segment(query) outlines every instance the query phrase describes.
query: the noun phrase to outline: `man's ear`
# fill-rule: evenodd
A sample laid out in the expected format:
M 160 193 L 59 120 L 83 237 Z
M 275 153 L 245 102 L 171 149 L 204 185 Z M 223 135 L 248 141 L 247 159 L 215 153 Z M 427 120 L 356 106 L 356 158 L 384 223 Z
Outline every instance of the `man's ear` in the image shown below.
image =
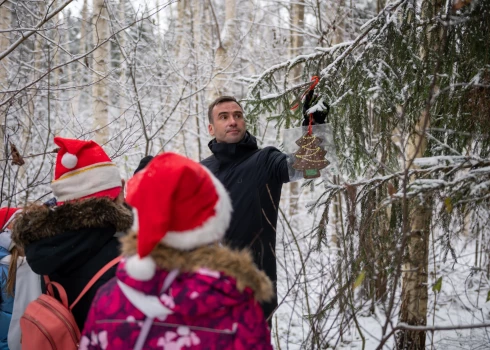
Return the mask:
M 214 133 L 214 126 L 212 124 L 208 124 L 208 131 L 210 135 L 210 136 L 214 137 L 215 136 Z

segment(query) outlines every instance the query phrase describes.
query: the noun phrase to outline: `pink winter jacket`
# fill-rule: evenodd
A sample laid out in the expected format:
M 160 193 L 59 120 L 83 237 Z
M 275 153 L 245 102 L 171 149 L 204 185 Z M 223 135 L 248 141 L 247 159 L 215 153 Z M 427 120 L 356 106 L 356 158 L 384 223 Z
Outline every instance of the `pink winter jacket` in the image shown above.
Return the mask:
M 154 277 L 149 281 L 137 281 L 126 274 L 124 260 L 120 263 L 115 278 L 100 288 L 94 300 L 83 331 L 79 350 L 97 349 L 116 350 L 133 349 L 146 315 L 156 316 L 143 349 L 161 349 L 170 350 L 185 349 L 250 350 L 272 349 L 270 341 L 270 332 L 257 299 L 268 299 L 273 291 L 271 285 L 264 273 L 255 268 L 248 253 L 231 251 L 227 248 L 215 246 L 203 247 L 189 253 L 180 252 L 160 245 L 160 254 L 152 254 L 159 267 Z M 165 279 L 171 270 L 178 268 L 180 272 L 166 292 L 159 294 Z M 139 309 L 128 300 L 127 295 L 138 300 Z

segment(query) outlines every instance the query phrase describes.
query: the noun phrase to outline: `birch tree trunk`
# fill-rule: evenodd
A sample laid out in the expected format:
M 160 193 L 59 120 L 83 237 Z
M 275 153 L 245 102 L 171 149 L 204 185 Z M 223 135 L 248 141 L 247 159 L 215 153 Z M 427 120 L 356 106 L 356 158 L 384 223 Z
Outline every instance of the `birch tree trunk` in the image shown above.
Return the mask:
M 88 46 L 91 46 L 92 37 L 87 37 L 87 27 L 89 19 L 89 12 L 88 7 L 87 0 L 83 0 L 81 15 L 82 20 L 81 22 L 80 33 L 79 54 L 85 53 Z M 84 89 L 80 88 L 78 91 L 78 96 L 74 99 L 75 103 L 73 110 L 74 110 L 76 114 L 80 113 L 80 106 L 84 106 Z M 80 79 L 80 86 L 85 82 L 83 68 L 78 64 L 75 69 L 75 73 Z M 90 64 L 87 56 L 84 60 L 84 66 L 89 66 Z M 73 122 L 71 126 L 74 130 Z
M 204 5 L 208 2 L 192 2 L 191 11 L 191 27 L 193 36 L 191 46 L 195 53 L 194 58 L 193 70 L 196 77 L 199 73 L 198 63 L 200 60 L 200 51 L 199 49 L 203 43 L 203 28 L 205 27 L 202 22 L 205 11 Z M 203 159 L 202 154 L 201 133 L 202 135 L 200 116 L 205 113 L 200 113 L 200 100 L 201 94 L 197 93 L 195 97 L 194 105 L 195 121 L 195 132 L 197 136 L 197 143 L 195 151 L 193 149 L 191 158 L 198 159 Z M 198 86 L 195 84 L 192 90 L 197 90 Z M 201 125 L 206 125 L 205 123 Z
M 22 138 L 23 146 L 21 151 L 23 155 L 27 154 L 33 145 L 31 144 L 32 135 L 32 131 L 36 117 L 36 112 L 40 117 L 41 112 L 36 109 L 36 98 L 38 94 L 38 90 L 34 88 L 32 90 L 26 92 L 27 98 L 27 113 L 24 117 L 24 126 L 22 129 Z M 35 69 L 31 72 L 31 79 L 35 81 L 42 69 L 44 61 L 43 58 L 43 43 L 41 37 L 35 38 L 34 47 L 33 60 Z M 26 167 L 24 166 L 19 167 L 18 177 L 19 181 L 29 182 L 28 173 L 26 176 Z M 45 5 L 42 1 L 39 5 L 39 13 L 45 13 Z M 24 202 L 27 203 L 29 191 L 25 192 Z M 50 93 L 48 89 L 48 94 Z M 48 113 L 48 118 L 50 117 Z
M 11 13 L 9 8 L 10 4 L 5 2 L 0 8 L 0 30 L 2 30 L 0 33 L 0 52 L 4 51 L 9 47 L 10 41 L 10 32 L 3 32 L 3 30 L 9 29 L 11 21 Z M 1 60 L 0 61 L 0 91 L 8 89 L 8 78 L 9 60 L 8 56 Z M 3 106 L 0 110 L 0 124 L 4 124 L 6 110 Z M 0 101 L 3 99 L 4 95 L 3 93 L 0 97 Z M 0 155 L 2 160 L 4 158 L 2 153 Z M 2 145 L 3 143 L 3 137 L 2 139 Z M 3 153 L 3 147 L 2 150 Z
M 187 46 L 186 37 L 187 33 L 192 31 L 191 29 L 191 25 L 188 14 L 190 5 L 188 0 L 183 0 L 178 2 L 177 7 L 177 17 L 175 23 L 175 41 L 176 43 L 174 57 L 175 57 L 176 65 L 186 61 Z M 174 137 L 175 141 L 173 147 L 177 153 L 186 154 L 185 132 L 181 132 Z M 180 125 L 186 122 L 188 115 L 187 113 L 191 113 L 190 108 L 186 112 L 182 112 L 176 117 L 180 117 Z M 164 105 L 169 100 L 167 96 L 161 95 L 162 110 L 164 110 Z M 179 90 L 185 86 L 179 86 Z
M 93 109 L 93 129 L 95 132 L 94 140 L 101 145 L 106 143 L 109 138 L 109 115 L 108 106 L 109 98 L 108 89 L 106 81 L 109 70 L 110 60 L 110 48 L 109 43 L 101 44 L 109 35 L 108 11 L 104 0 L 94 0 L 93 26 L 95 27 L 93 33 L 93 45 L 98 46 L 93 55 L 93 67 L 94 72 L 92 76 L 93 83 L 92 90 L 92 96 L 94 100 Z
M 2 107 L 0 110 L 0 169 L 2 173 L 0 181 L 3 181 L 3 177 L 6 176 L 6 167 L 7 161 L 5 160 L 7 156 L 5 140 L 5 124 L 7 107 Z M 0 91 L 7 89 L 9 85 L 8 80 L 9 61 L 8 56 L 1 60 L 0 61 Z M 0 8 L 0 30 L 7 30 L 11 22 L 11 14 L 9 6 L 9 3 L 4 3 Z M 10 32 L 0 32 L 0 53 L 7 49 L 10 43 Z M 0 190 L 0 203 L 3 207 L 5 198 L 2 187 Z M 0 96 L 0 102 L 6 95 L 2 93 Z
M 341 194 L 339 193 L 336 198 L 333 204 L 333 212 L 334 214 L 332 222 L 332 226 L 335 228 L 331 238 L 333 243 L 339 248 L 339 253 L 342 246 L 340 241 L 342 236 L 342 228 L 343 224 L 342 219 L 342 205 Z M 341 18 L 339 22 L 337 18 L 333 18 L 333 23 L 335 23 L 335 34 L 332 40 L 332 46 L 343 42 L 343 22 L 342 16 L 338 16 Z M 342 281 L 342 273 L 343 273 L 341 265 L 343 259 L 338 259 L 338 269 L 340 281 Z M 336 12 L 339 13 L 342 11 L 341 7 L 343 7 L 345 0 L 340 0 L 338 3 L 339 10 Z M 334 177 L 333 181 L 338 184 L 339 180 L 337 177 Z M 343 309 L 343 304 L 344 303 L 340 302 L 340 308 Z M 318 18 L 319 23 L 321 23 L 321 18 Z
M 189 5 L 187 0 L 180 0 L 177 5 L 177 18 L 175 26 L 176 36 L 176 41 L 177 45 L 176 46 L 175 56 L 178 60 L 179 58 L 184 41 L 184 32 L 185 32 L 184 28 L 186 21 L 186 14 L 185 12 L 188 5 Z
M 232 61 L 232 49 L 236 40 L 236 26 L 235 22 L 236 16 L 236 0 L 225 0 L 225 23 L 222 31 L 220 37 L 221 38 L 218 49 L 217 48 L 215 59 L 215 75 L 211 85 L 212 85 L 213 89 L 211 93 L 211 100 L 230 92 L 226 88 L 226 74 L 224 74 L 225 70 L 229 67 Z
M 60 105 L 59 100 L 57 97 L 54 101 L 54 121 L 53 136 L 59 136 L 62 129 L 63 119 L 60 114 Z M 60 64 L 61 51 L 58 47 L 54 47 L 53 54 L 53 65 L 56 66 Z M 56 87 L 60 86 L 60 70 L 56 69 L 53 73 L 53 78 L 54 86 Z M 53 40 L 61 45 L 63 44 L 61 35 L 60 31 L 55 31 Z M 62 12 L 60 12 L 57 17 L 59 23 L 63 23 L 64 17 Z M 61 31 L 64 33 L 67 31 Z M 68 67 L 65 68 L 68 69 Z
M 292 58 L 299 54 L 304 40 L 302 31 L 304 28 L 304 24 L 305 0 L 299 0 L 291 5 L 292 28 L 290 34 L 290 50 L 289 56 Z M 298 208 L 299 190 L 299 183 L 296 181 L 290 183 L 290 194 L 289 217 L 293 217 L 296 213 Z M 290 74 L 292 75 L 291 82 L 294 83 L 298 83 L 301 79 L 302 66 L 298 65 L 291 70 Z
M 123 28 L 127 21 L 126 0 L 119 0 L 117 18 L 119 24 L 117 29 Z M 126 60 L 120 53 L 119 71 L 120 70 L 119 74 L 118 85 L 123 87 L 127 78 L 127 74 L 128 68 Z M 125 92 L 121 91 L 116 94 L 117 96 L 117 101 L 118 115 L 121 116 L 125 113 L 128 105 L 125 96 Z M 120 46 L 120 50 L 126 52 L 127 55 L 127 50 L 126 46 L 128 41 L 127 39 L 127 35 L 124 31 L 117 34 L 118 44 Z M 159 8 L 159 1 L 157 0 L 156 3 L 156 8 Z M 157 28 L 161 25 L 157 22 Z M 158 22 L 159 17 L 159 13 L 157 16 L 157 20 Z M 159 48 L 160 50 L 160 44 L 158 44 Z M 114 60 L 114 57 L 111 59 Z
M 428 279 L 428 267 L 431 208 L 430 203 L 413 202 L 409 213 L 410 227 L 410 232 L 404 234 L 409 234 L 407 245 L 407 260 L 404 265 L 404 269 L 401 298 L 402 302 L 400 310 L 399 321 L 410 325 L 421 326 L 426 326 L 428 295 L 427 285 Z M 425 134 L 425 130 L 429 125 L 428 114 L 424 113 L 418 123 L 415 131 L 409 139 L 406 153 L 408 162 L 412 159 L 420 157 L 424 154 L 427 146 L 427 140 Z M 420 350 L 425 349 L 425 343 L 426 333 L 423 331 L 409 331 L 403 330 L 398 333 L 397 338 L 398 349 L 409 350 Z
M 428 283 L 430 226 L 432 209 L 430 199 L 426 197 L 422 203 L 417 197 L 411 204 L 411 209 L 407 220 L 410 220 L 410 231 L 403 234 L 409 234 L 407 241 L 407 259 L 404 270 L 402 285 L 401 303 L 399 321 L 410 325 L 423 326 L 427 325 Z M 409 137 L 406 149 L 406 167 L 414 168 L 413 159 L 423 156 L 427 148 L 427 138 L 425 132 L 430 126 L 430 104 L 422 113 L 413 133 Z M 397 345 L 399 349 L 421 350 L 425 349 L 426 331 L 412 331 L 402 330 L 397 333 Z M 436 52 L 441 41 L 441 30 L 440 26 L 429 24 L 420 38 L 422 43 L 426 42 L 426 46 L 422 45 L 420 56 L 422 61 L 427 61 L 429 57 L 429 50 Z M 431 21 L 443 6 L 443 0 L 425 0 L 422 5 L 422 20 Z M 436 85 L 431 88 L 436 90 Z M 435 72 L 426 72 L 431 74 Z

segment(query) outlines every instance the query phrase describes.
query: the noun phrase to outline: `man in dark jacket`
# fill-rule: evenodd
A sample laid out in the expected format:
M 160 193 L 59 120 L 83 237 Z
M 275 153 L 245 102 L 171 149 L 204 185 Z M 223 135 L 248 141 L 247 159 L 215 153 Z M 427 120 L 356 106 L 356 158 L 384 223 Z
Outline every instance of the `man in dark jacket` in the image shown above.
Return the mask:
M 55 180 L 50 184 L 58 203 L 52 207 L 40 204 L 26 206 L 16 220 L 13 228 L 12 239 L 19 246 L 24 248 L 28 264 L 35 273 L 47 276 L 64 287 L 70 304 L 74 301 L 93 276 L 103 267 L 120 254 L 117 233 L 127 231 L 132 226 L 132 215 L 129 209 L 123 206 L 122 184 L 119 171 L 99 145 L 94 142 L 59 138 L 54 139 L 59 148 L 55 169 Z M 73 314 L 79 328 L 82 329 L 93 298 L 98 288 L 114 276 L 116 268 L 114 266 L 101 277 L 73 309 Z
M 275 253 L 276 235 L 276 228 L 279 204 L 283 184 L 289 182 L 291 169 L 288 165 L 288 156 L 274 147 L 258 148 L 256 138 L 246 130 L 246 123 L 243 110 L 240 104 L 233 96 L 222 96 L 210 104 L 208 112 L 209 124 L 208 128 L 210 135 L 215 138 L 208 143 L 213 155 L 201 161 L 224 185 L 230 194 L 233 207 L 232 220 L 225 236 L 225 241 L 229 246 L 239 249 L 248 248 L 252 251 L 255 263 L 265 272 L 276 286 L 277 274 Z M 262 305 L 265 315 L 269 320 L 277 305 L 277 296 L 273 301 Z M 314 117 L 316 123 L 324 123 L 326 114 L 318 111 Z M 310 93 L 307 98 L 311 99 Z

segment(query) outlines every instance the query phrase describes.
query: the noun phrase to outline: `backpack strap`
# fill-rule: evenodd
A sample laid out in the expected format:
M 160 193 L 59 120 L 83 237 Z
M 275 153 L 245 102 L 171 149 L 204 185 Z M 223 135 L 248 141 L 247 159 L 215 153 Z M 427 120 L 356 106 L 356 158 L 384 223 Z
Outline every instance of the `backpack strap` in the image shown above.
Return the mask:
M 46 293 L 47 294 L 54 297 L 54 292 L 51 285 L 51 282 L 48 275 L 43 275 L 45 291 Z
M 119 263 L 122 258 L 122 256 L 118 256 L 109 262 L 97 272 L 87 284 L 73 303 L 69 306 L 69 310 L 71 311 L 76 305 L 80 300 L 88 291 L 100 278 L 103 275 L 111 268 L 117 264 Z
M 48 281 L 46 285 L 47 290 L 47 294 L 55 298 L 54 291 L 52 287 L 55 287 L 58 293 L 61 302 L 67 309 L 68 307 L 68 299 L 67 294 L 64 288 L 59 283 L 50 281 L 49 282 L 49 278 Z

